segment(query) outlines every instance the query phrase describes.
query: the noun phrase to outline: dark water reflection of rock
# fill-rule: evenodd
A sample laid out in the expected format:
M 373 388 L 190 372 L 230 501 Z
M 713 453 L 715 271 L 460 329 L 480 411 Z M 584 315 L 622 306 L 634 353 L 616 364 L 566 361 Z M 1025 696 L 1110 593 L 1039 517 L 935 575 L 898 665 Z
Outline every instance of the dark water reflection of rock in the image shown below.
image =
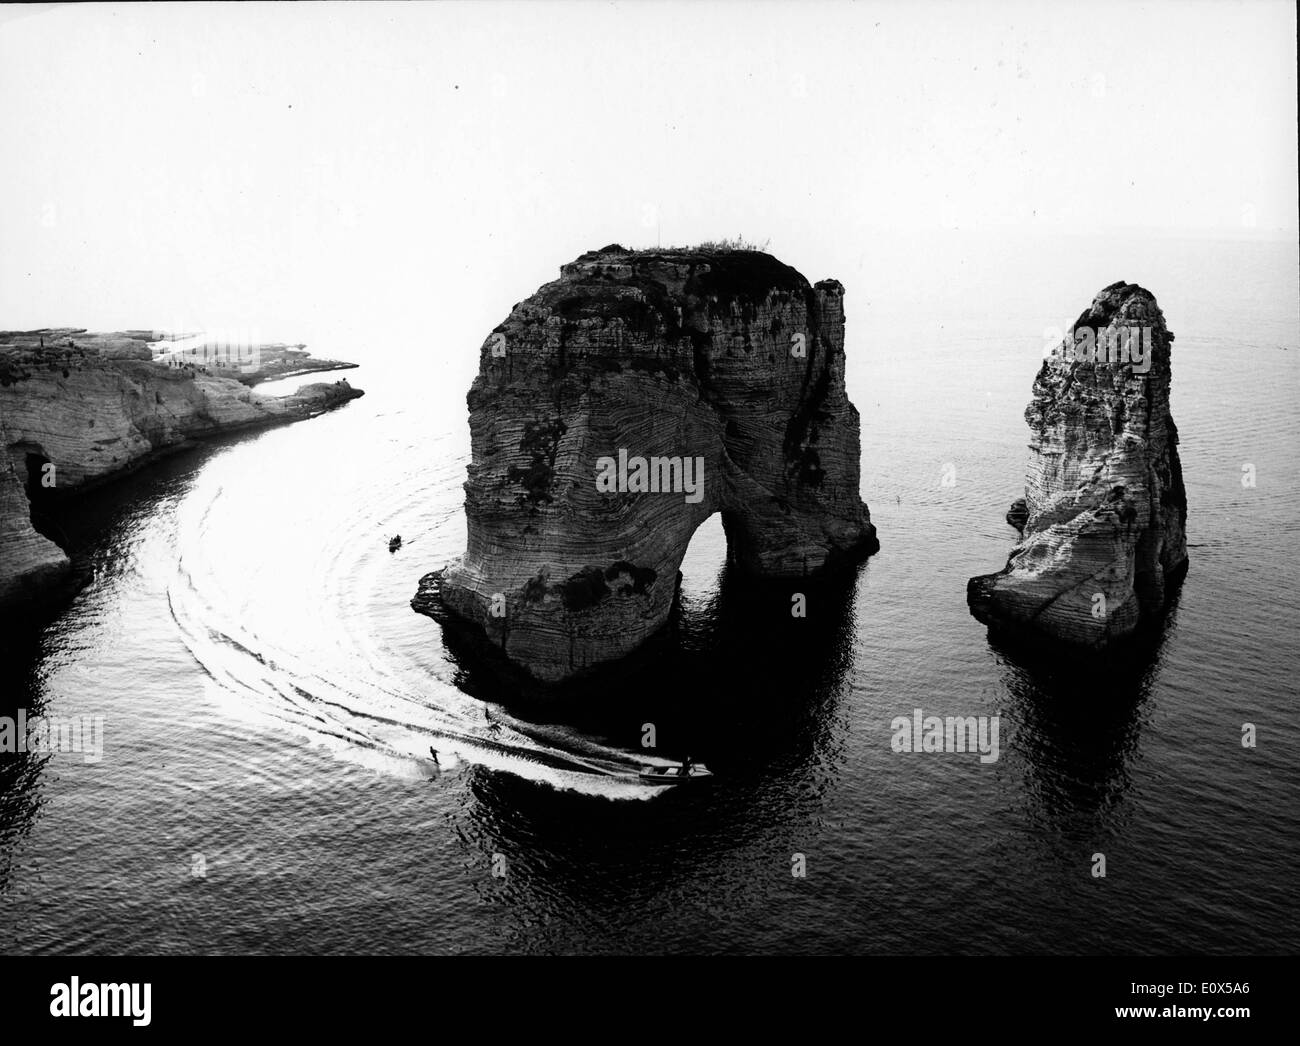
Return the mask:
M 1146 702 L 1161 671 L 1163 647 L 1176 624 L 1178 591 L 1156 627 L 1119 651 L 1080 652 L 990 632 L 989 645 L 999 660 L 1011 705 L 1008 710 L 1018 727 L 1015 743 L 1033 779 L 1027 782 L 1027 793 L 1037 797 L 1042 812 L 1058 829 L 1091 833 L 1097 824 L 1116 817 L 1130 783 L 1132 764 L 1140 755 Z

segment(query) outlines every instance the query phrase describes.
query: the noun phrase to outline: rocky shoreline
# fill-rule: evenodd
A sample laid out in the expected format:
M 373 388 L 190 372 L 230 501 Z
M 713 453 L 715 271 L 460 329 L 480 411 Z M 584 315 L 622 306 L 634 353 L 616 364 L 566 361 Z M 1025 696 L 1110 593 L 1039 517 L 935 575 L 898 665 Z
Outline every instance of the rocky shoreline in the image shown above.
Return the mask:
M 306 385 L 289 396 L 269 397 L 251 391 L 255 383 L 300 373 L 356 366 L 337 361 L 312 359 L 300 347 L 277 344 L 247 346 L 243 360 L 216 352 L 177 354 L 160 331 L 93 333 L 73 327 L 22 332 L 0 331 L 0 502 L 0 605 L 39 596 L 70 569 L 66 552 L 33 528 L 29 492 L 39 488 L 61 496 L 79 492 L 139 468 L 161 456 L 216 436 L 309 418 L 364 394 L 343 380 Z

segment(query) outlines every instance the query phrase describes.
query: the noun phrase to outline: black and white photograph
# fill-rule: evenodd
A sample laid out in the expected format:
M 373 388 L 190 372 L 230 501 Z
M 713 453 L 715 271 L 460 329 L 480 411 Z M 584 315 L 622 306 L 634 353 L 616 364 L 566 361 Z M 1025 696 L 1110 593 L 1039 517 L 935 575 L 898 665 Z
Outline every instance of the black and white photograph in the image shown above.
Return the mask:
M 0 953 L 35 980 L 5 1002 L 56 1029 L 203 1029 L 165 980 L 215 956 L 247 988 L 309 956 L 325 996 L 350 976 L 419 977 L 425 959 L 477 980 L 476 958 L 838 957 L 898 977 L 895 961 L 1014 960 L 1025 1006 L 1050 1002 L 1061 1028 L 1210 1024 L 1236 1039 L 1286 1011 L 1244 964 L 1294 958 L 1300 938 L 1300 627 L 1300 263 L 1298 259 L 1296 6 L 1274 0 L 810 1 L 409 2 L 3 4 L 0 20 Z M 1096 985 L 1049 975 L 1068 958 Z

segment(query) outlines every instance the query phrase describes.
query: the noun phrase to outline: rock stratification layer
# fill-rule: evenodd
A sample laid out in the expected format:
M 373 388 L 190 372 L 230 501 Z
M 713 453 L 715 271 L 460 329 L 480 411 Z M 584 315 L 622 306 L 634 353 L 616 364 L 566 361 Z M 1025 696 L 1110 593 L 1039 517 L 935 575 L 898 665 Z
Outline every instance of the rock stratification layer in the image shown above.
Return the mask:
M 969 580 L 968 601 L 973 614 L 982 621 L 1014 631 L 1030 631 L 1088 647 L 1099 647 L 1131 634 L 1163 611 L 1173 585 L 1187 570 L 1185 528 L 1187 505 L 1177 448 L 1178 434 L 1169 410 L 1172 336 L 1152 294 L 1137 285 L 1118 282 L 1101 291 L 1040 368 L 1025 416 L 1031 430 L 1031 458 L 1024 497 L 1013 504 L 1006 519 L 1022 533 L 1003 571 Z
M 70 328 L 0 334 L 0 603 L 21 595 L 35 595 L 70 564 L 62 551 L 33 528 L 27 491 L 38 489 L 51 497 L 69 493 L 128 471 L 158 455 L 206 437 L 309 417 L 363 394 L 344 381 L 308 385 L 287 396 L 273 397 L 254 393 L 247 384 L 260 378 L 261 371 L 227 366 L 213 355 L 210 366 L 192 364 L 184 356 L 159 352 L 160 336 L 144 330 L 101 335 Z M 305 353 L 281 351 L 281 346 L 257 347 L 269 362 L 313 369 L 333 361 L 304 362 Z
M 811 286 L 798 272 L 763 252 L 693 249 L 630 251 L 613 245 L 561 267 L 561 277 L 516 306 L 481 347 L 480 372 L 469 393 L 472 457 L 466 489 L 468 551 L 444 572 L 424 578 L 413 606 L 428 611 L 431 598 L 484 630 L 509 658 L 543 681 L 560 681 L 631 652 L 666 622 L 674 597 L 679 566 L 693 532 L 708 516 L 720 511 L 732 560 L 752 575 L 776 578 L 806 577 L 875 551 L 875 532 L 859 493 L 859 415 L 845 394 L 843 287 L 832 279 Z

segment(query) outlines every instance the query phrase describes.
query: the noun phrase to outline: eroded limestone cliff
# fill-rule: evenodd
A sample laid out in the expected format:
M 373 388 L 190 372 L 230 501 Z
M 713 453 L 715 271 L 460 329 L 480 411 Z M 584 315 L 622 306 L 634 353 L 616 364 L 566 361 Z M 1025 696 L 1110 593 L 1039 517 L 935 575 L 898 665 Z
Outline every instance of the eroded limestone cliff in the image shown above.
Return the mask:
M 288 397 L 259 396 L 234 375 L 174 361 L 154 361 L 156 337 L 150 332 L 95 334 L 74 330 L 0 332 L 0 563 L 0 601 L 35 592 L 69 565 L 64 552 L 33 529 L 25 487 L 39 483 L 62 495 L 139 466 L 152 457 L 205 437 L 308 417 L 362 395 L 345 381 L 307 385 Z M 267 360 L 281 360 L 284 355 L 268 352 Z
M 0 457 L 0 606 L 24 596 L 34 596 L 63 575 L 70 565 L 68 558 L 56 544 L 37 532 L 32 526 L 28 497 L 8 457 Z
M 1172 335 L 1153 296 L 1143 288 L 1120 281 L 1102 290 L 1039 369 L 1025 417 L 1032 433 L 1025 496 L 1013 504 L 1006 519 L 1022 533 L 1003 571 L 970 579 L 967 598 L 973 614 L 986 623 L 1012 631 L 1038 633 L 1086 647 L 1100 647 L 1131 634 L 1163 612 L 1173 586 L 1187 569 L 1185 527 L 1187 507 L 1177 446 L 1178 434 L 1169 410 Z
M 831 279 L 812 286 L 798 272 L 763 252 L 692 249 L 630 251 L 613 245 L 561 267 L 561 277 L 516 306 L 481 346 L 480 372 L 468 395 L 472 449 L 466 492 L 468 551 L 445 571 L 424 578 L 413 606 L 430 612 L 444 608 L 479 627 L 515 662 L 543 681 L 560 681 L 630 653 L 665 623 L 674 599 L 678 569 L 693 532 L 708 516 L 720 511 L 732 558 L 756 577 L 793 578 L 813 575 L 876 550 L 875 530 L 859 494 L 859 415 L 845 394 L 843 287 Z

